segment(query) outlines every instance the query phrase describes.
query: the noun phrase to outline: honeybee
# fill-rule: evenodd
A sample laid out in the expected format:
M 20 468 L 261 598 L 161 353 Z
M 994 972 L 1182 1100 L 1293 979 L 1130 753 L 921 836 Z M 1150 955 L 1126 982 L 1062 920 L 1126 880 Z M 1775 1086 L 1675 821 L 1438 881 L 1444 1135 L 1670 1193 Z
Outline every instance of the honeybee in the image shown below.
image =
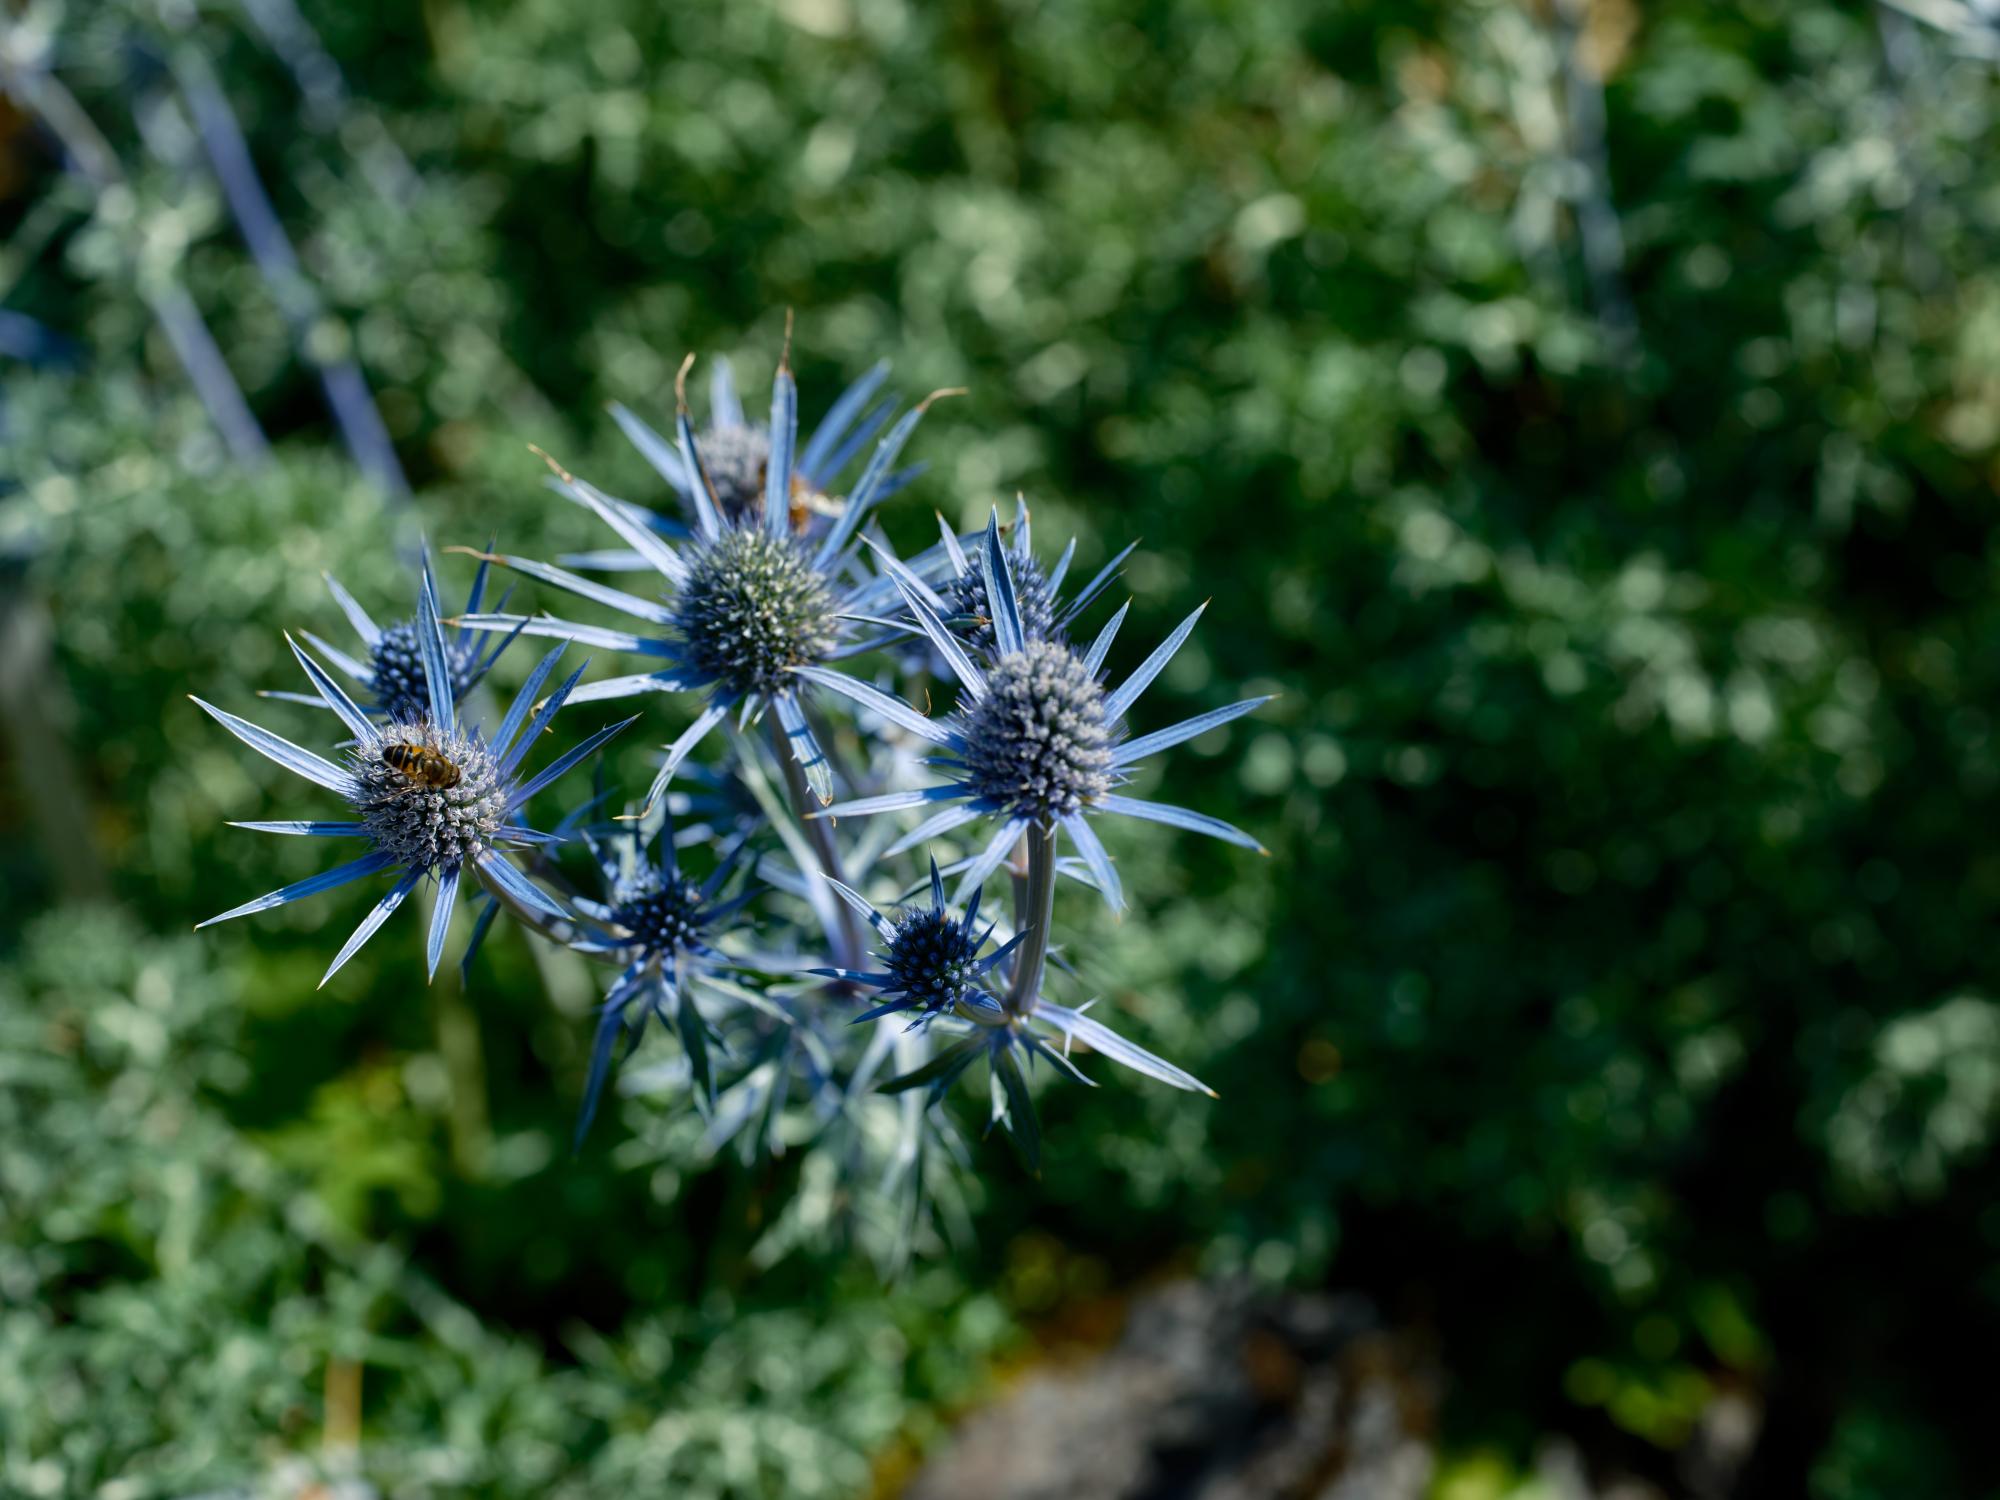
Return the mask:
M 830 496 L 815 490 L 799 475 L 792 476 L 789 509 L 789 519 L 794 532 L 802 534 L 809 528 L 814 515 L 836 519 L 845 512 L 847 501 L 841 497 Z
M 442 753 L 422 745 L 397 743 L 385 746 L 380 753 L 381 762 L 399 771 L 411 780 L 427 787 L 440 790 L 457 785 L 463 774 L 459 766 Z

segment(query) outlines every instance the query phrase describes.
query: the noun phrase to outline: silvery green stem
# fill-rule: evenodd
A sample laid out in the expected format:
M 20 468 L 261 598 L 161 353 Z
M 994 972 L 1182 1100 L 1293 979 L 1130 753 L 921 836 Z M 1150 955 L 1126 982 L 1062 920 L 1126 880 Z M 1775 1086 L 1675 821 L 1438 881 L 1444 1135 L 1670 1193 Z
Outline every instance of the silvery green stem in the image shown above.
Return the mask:
M 798 763 L 774 714 L 769 721 L 773 753 L 783 770 L 793 811 L 806 831 L 822 876 L 847 883 L 831 819 L 812 816 L 822 806 L 807 786 L 804 770 Z M 835 956 L 837 967 L 860 968 L 866 950 L 856 913 L 842 900 L 833 903 L 838 915 L 838 940 L 842 951 Z
M 1024 833 L 1017 841 L 1007 860 L 1006 867 L 1009 873 L 1015 931 L 1022 930 L 1026 924 L 1028 909 L 1028 855 L 1029 837 Z
M 1050 942 L 1055 878 L 1055 827 L 1032 826 L 1025 838 L 1028 845 L 1028 869 L 1024 909 L 1017 919 L 1026 935 L 1014 961 L 1013 980 L 1006 998 L 1006 1008 L 1016 1016 L 1032 1015 L 1037 1002 Z

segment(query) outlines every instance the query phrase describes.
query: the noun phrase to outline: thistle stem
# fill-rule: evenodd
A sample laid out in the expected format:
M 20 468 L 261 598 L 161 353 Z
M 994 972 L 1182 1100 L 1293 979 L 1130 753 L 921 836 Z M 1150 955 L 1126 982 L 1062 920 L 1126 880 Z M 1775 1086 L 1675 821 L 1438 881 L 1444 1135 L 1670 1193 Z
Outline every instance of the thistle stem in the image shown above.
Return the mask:
M 1017 908 L 1017 925 L 1027 934 L 1014 960 L 1013 981 L 1004 1002 L 1009 1013 L 1022 1017 L 1032 1014 L 1037 1004 L 1050 941 L 1055 878 L 1055 828 L 1031 827 L 1025 838 L 1029 850 L 1025 897 Z
M 769 724 L 773 754 L 781 766 L 795 817 L 805 829 L 822 876 L 847 883 L 831 819 L 809 816 L 821 806 L 808 787 L 803 769 L 798 763 L 774 714 Z M 842 951 L 835 957 L 838 967 L 859 968 L 866 950 L 858 918 L 845 901 L 834 900 L 838 925 L 837 939 Z
M 1029 836 L 1024 833 L 1017 841 L 1007 860 L 1007 869 L 1009 873 L 1014 926 L 1017 931 L 1024 929 L 1028 919 L 1028 856 Z

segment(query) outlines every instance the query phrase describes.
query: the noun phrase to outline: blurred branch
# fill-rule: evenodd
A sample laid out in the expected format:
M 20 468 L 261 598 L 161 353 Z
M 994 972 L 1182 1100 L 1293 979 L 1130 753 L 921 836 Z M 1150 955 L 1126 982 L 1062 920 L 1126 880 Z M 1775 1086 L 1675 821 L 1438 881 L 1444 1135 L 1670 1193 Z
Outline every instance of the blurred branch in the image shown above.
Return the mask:
M 67 903 L 95 903 L 109 899 L 109 881 L 94 840 L 90 803 L 62 727 L 67 717 L 54 670 L 51 646 L 53 637 L 48 614 L 14 576 L 0 577 L 0 729 L 20 783 L 21 798 L 59 897 Z
M 1624 241 L 1617 211 L 1611 195 L 1603 80 L 1581 47 L 1587 15 L 1587 0 L 1555 0 L 1556 52 L 1563 82 L 1565 129 L 1569 154 L 1576 171 L 1574 197 L 1582 256 L 1596 311 L 1615 341 L 1621 359 L 1631 352 L 1635 330 L 1634 312 L 1624 281 Z
M 1929 60 L 1918 25 L 1903 9 L 1880 4 L 1875 11 L 1883 68 L 1895 117 L 1891 138 L 1910 188 L 1913 209 L 1928 211 L 1937 200 L 1936 184 L 1919 162 L 1922 134 L 1917 98 L 1934 77 L 1927 66 Z M 1914 285 L 1927 293 L 1937 293 L 1948 281 L 1948 271 L 1929 238 L 1917 227 L 1925 221 L 1925 212 L 1915 211 L 1897 216 L 1896 225 L 1905 268 Z
M 1968 3 L 1963 0 L 1883 0 L 1883 5 L 1951 37 L 1960 44 L 1966 55 L 1992 62 L 2000 60 L 2000 9 Z
M 269 460 L 269 444 L 198 308 L 181 285 L 163 270 L 150 273 L 142 265 L 135 276 L 139 294 L 153 313 L 232 456 L 247 468 L 259 468 Z M 62 148 L 73 174 L 90 187 L 99 199 L 114 191 L 130 191 L 115 152 L 72 94 L 37 62 L 15 54 L 13 34 L 0 33 L 0 87 L 43 123 Z
M 251 23 L 290 74 L 305 104 L 306 123 L 318 132 L 334 134 L 350 123 L 362 138 L 351 145 L 365 175 L 381 197 L 393 204 L 408 202 L 417 195 L 422 182 L 410 162 L 373 112 L 354 109 L 352 94 L 339 67 L 293 0 L 238 0 Z
M 258 175 L 242 129 L 205 58 L 189 43 L 176 48 L 170 66 L 192 115 L 194 126 L 243 238 L 292 332 L 301 354 L 315 369 L 343 440 L 362 471 L 393 496 L 407 496 L 408 482 L 357 361 L 345 352 L 327 357 L 319 349 L 329 319 Z

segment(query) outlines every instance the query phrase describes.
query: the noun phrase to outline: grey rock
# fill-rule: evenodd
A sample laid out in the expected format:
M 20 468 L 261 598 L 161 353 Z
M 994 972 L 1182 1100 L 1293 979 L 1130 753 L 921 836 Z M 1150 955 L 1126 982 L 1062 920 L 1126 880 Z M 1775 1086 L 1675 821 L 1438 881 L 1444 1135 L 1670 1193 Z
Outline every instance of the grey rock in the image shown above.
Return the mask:
M 967 1418 L 948 1446 L 926 1465 L 905 1494 L 913 1500 L 1299 1500 L 1421 1500 L 1433 1472 L 1429 1438 L 1438 1385 L 1434 1370 L 1408 1342 L 1383 1330 L 1370 1306 L 1359 1298 L 1257 1292 L 1243 1285 L 1182 1282 L 1139 1297 L 1115 1347 L 1079 1366 L 1036 1370 L 999 1401 Z

